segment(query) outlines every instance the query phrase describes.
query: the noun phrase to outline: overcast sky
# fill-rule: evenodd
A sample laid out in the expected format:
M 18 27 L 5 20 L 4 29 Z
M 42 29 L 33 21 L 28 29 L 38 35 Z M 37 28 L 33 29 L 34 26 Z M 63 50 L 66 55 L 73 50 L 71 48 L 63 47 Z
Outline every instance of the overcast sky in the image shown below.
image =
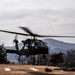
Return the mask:
M 23 32 L 22 30 L 18 28 L 19 26 L 28 27 L 35 33 L 49 35 L 75 35 L 75 0 L 1 0 L 0 3 L 0 29 L 6 30 L 19 32 Z M 16 35 L 13 35 L 5 33 L 0 33 L 0 44 L 4 43 L 4 44 L 8 46 L 9 45 L 13 45 L 13 43 L 12 42 L 15 36 Z M 75 39 L 63 38 L 59 39 L 61 38 L 56 38 L 54 39 L 62 40 L 62 41 L 75 43 Z M 25 38 L 27 37 L 18 36 L 19 41 L 20 40 Z

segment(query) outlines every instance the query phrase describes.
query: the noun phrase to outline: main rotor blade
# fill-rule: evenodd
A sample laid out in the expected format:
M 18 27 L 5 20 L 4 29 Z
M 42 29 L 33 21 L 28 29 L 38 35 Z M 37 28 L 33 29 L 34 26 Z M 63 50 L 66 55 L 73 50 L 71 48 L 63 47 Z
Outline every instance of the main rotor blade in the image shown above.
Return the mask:
M 26 27 L 18 27 L 20 28 L 28 33 L 32 36 L 36 35 L 28 28 Z
M 25 36 L 29 36 L 29 34 L 27 34 L 15 32 L 3 30 L 0 30 L 0 32 L 4 32 L 13 34 L 24 35 Z
M 60 36 L 48 35 L 37 35 L 37 37 L 58 37 L 62 38 L 60 37 L 65 38 L 75 38 L 75 36 Z
M 25 31 L 27 31 L 30 34 L 18 33 L 18 32 L 6 31 L 6 30 L 0 30 L 0 32 L 12 33 L 11 34 L 18 34 L 18 35 L 23 35 L 23 36 L 34 36 L 34 37 L 60 37 L 60 38 L 75 38 L 75 36 L 54 36 L 54 35 L 38 35 L 38 34 L 33 34 L 28 28 L 25 27 L 22 28 L 22 27 L 19 27 Z M 23 29 L 23 28 L 25 28 Z M 25 30 L 24 29 L 25 29 Z
M 31 31 L 29 28 L 25 27 L 18 27 L 20 28 L 28 33 L 32 36 L 37 37 L 56 37 L 69 38 L 75 38 L 75 36 L 60 36 L 48 35 L 41 35 L 35 34 L 32 32 Z

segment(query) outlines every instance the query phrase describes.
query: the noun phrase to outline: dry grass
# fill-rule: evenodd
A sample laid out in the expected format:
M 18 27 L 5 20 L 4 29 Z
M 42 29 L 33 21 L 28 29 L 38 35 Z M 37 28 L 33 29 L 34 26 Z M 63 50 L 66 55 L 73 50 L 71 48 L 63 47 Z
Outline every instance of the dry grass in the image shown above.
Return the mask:
M 75 72 L 70 72 L 59 70 L 54 70 L 51 72 L 45 72 L 45 68 L 47 67 L 51 69 L 57 68 L 58 67 L 48 66 L 40 66 L 26 65 L 9 65 L 11 64 L 7 65 L 3 64 L 1 65 L 0 66 L 0 75 L 75 75 Z M 35 72 L 29 69 L 29 68 L 33 68 L 31 67 L 38 69 L 40 70 L 36 72 Z M 12 70 L 9 72 L 7 72 L 3 69 L 5 68 L 10 68 Z

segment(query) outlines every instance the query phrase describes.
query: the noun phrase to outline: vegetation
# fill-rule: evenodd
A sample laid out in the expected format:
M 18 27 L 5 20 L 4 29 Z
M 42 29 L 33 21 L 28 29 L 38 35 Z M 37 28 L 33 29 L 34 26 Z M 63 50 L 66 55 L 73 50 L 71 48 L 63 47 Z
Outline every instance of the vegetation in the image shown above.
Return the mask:
M 63 61 L 63 53 L 59 52 L 61 53 L 55 54 L 57 53 L 50 55 L 51 54 L 47 54 L 43 55 L 45 54 L 37 55 L 31 55 L 27 58 L 26 56 L 21 56 L 20 59 L 20 64 L 24 64 L 37 65 L 54 65 L 55 66 L 61 63 L 63 63 L 64 59 Z M 17 56 L 17 61 L 19 58 L 19 56 Z
M 0 64 L 4 64 L 3 63 L 5 64 L 8 63 L 6 51 L 4 47 L 4 44 L 0 45 Z
M 51 55 L 51 57 L 50 62 L 51 62 L 53 66 L 55 66 L 59 65 L 59 64 L 64 62 L 63 55 L 63 53 L 59 52 L 61 53 L 56 53 Z
M 75 70 L 75 50 L 73 49 L 69 50 L 68 49 L 67 53 L 64 58 L 64 65 L 65 69 L 70 69 L 68 68 Z

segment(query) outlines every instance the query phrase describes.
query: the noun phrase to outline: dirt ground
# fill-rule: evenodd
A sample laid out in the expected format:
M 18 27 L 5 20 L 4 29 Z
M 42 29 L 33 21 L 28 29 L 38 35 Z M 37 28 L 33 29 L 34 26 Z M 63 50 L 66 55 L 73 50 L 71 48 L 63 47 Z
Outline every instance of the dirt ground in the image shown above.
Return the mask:
M 26 65 L 12 65 L 8 64 L 10 65 L 1 64 L 0 67 L 0 75 L 75 75 L 75 72 L 69 72 L 61 70 L 55 70 L 53 69 L 57 68 L 59 67 L 47 66 L 40 66 Z M 45 72 L 46 67 L 47 68 L 50 69 L 54 70 L 50 72 Z M 5 71 L 5 68 L 8 68 L 12 71 Z M 34 69 L 29 69 L 32 68 L 39 70 L 37 71 L 32 70 Z

